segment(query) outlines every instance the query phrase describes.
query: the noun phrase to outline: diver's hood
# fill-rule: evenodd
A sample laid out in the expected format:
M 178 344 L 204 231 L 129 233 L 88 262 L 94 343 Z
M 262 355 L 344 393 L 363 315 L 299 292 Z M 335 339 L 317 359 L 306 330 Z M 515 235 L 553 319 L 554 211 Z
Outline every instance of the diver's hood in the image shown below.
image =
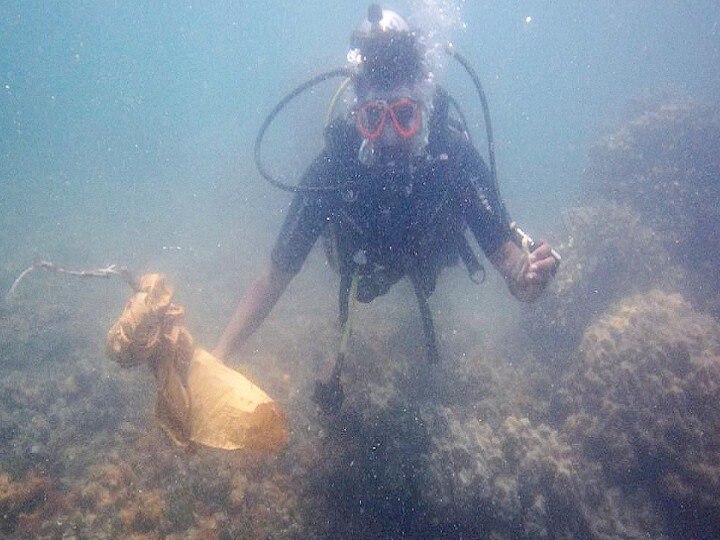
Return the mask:
M 415 33 L 401 16 L 392 10 L 384 9 L 373 3 L 369 8 L 367 17 L 351 35 L 351 50 L 348 54 L 348 59 L 357 71 L 355 84 L 360 95 L 367 88 L 394 88 L 406 84 L 412 84 L 425 78 L 427 74 L 424 65 L 422 48 Z

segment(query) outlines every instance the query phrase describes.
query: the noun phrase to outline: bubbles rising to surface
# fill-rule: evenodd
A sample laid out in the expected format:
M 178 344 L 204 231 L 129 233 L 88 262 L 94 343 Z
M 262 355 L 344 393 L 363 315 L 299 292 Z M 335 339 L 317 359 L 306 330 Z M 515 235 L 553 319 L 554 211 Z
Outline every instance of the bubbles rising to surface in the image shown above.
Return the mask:
M 420 32 L 420 36 L 426 49 L 426 55 L 425 59 L 431 79 L 436 79 L 444 73 L 448 63 L 448 58 L 444 48 L 453 41 L 453 37 L 464 31 L 466 27 L 462 12 L 463 0 L 413 0 L 409 3 L 408 14 L 408 20 L 412 28 Z

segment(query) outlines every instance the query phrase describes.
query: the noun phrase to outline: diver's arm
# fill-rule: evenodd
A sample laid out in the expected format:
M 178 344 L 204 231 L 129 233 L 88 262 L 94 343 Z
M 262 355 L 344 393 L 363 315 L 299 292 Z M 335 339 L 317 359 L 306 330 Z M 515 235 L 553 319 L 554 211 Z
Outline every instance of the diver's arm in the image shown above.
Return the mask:
M 265 319 L 285 290 L 295 274 L 282 271 L 274 263 L 270 263 L 268 269 L 258 278 L 254 281 L 246 292 L 225 329 L 213 353 L 218 359 L 224 359 L 227 355 L 240 348 L 245 342 L 257 329 Z
M 546 242 L 542 242 L 539 247 L 528 255 L 513 241 L 507 240 L 495 252 L 488 256 L 493 266 L 497 269 L 507 282 L 510 292 L 519 300 L 523 302 L 533 302 L 539 297 L 554 274 L 557 262 L 551 252 L 551 247 Z
M 465 140 L 458 143 L 458 173 L 457 181 L 458 197 L 468 225 L 479 244 L 493 265 L 505 279 L 512 294 L 520 301 L 531 302 L 538 298 L 556 271 L 558 261 L 554 258 L 550 246 L 544 242 L 528 254 L 514 241 L 508 215 L 488 169 L 476 149 Z
M 271 262 L 263 274 L 253 282 L 243 297 L 220 339 L 213 353 L 217 357 L 222 359 L 241 347 L 263 322 L 287 287 L 292 279 L 300 270 L 306 258 L 326 224 L 327 212 L 324 198 L 315 193 L 310 193 L 300 190 L 295 195 L 285 217 L 283 224 L 270 257 Z M 330 174 L 326 169 L 329 165 L 328 157 L 324 153 L 317 157 L 303 175 L 301 185 L 321 185 Z

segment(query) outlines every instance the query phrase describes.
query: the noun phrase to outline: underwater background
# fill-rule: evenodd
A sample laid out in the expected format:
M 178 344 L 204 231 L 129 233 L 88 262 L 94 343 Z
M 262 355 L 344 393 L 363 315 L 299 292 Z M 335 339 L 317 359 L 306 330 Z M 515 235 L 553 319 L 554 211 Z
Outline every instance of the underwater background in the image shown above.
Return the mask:
M 712 1 L 467 2 L 406 0 L 388 4 L 441 43 L 449 40 L 475 65 L 490 101 L 501 191 L 512 217 L 534 236 L 550 240 L 563 255 L 562 267 L 542 299 L 531 306 L 518 304 L 489 265 L 486 283 L 475 286 L 459 266 L 444 273 L 431 300 L 443 361 L 434 367 L 425 362 L 420 321 L 410 285 L 402 282 L 387 296 L 358 307 L 344 381 L 347 400 L 337 417 L 322 417 L 309 400 L 321 366 L 337 352 L 337 278 L 317 247 L 263 326 L 230 362 L 283 404 L 291 428 L 290 443 L 280 455 L 201 450 L 191 454 L 173 445 L 156 424 L 153 376 L 146 367 L 122 369 L 105 356 L 105 336 L 132 292 L 121 280 L 83 279 L 36 270 L 0 303 L 0 536 L 23 538 L 719 538 L 720 534 L 720 21 L 720 4 Z M 164 272 L 170 277 L 196 342 L 212 350 L 243 292 L 265 266 L 291 197 L 265 183 L 253 165 L 253 141 L 266 114 L 291 89 L 318 72 L 345 64 L 350 32 L 364 18 L 368 4 L 343 0 L 191 3 L 129 2 L 3 2 L 0 6 L 0 290 L 4 295 L 23 270 L 41 258 L 75 269 L 125 265 L 135 273 Z M 329 83 L 293 102 L 269 131 L 263 155 L 274 171 L 292 183 L 322 145 L 322 127 L 335 84 Z M 471 82 L 457 66 L 440 61 L 436 75 L 462 105 L 481 153 L 486 154 L 482 112 Z

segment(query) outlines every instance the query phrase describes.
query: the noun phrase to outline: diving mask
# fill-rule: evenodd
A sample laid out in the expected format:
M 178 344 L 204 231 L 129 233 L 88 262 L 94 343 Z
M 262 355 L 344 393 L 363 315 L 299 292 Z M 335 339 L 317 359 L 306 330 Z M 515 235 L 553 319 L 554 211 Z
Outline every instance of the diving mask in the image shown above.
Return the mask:
M 379 93 L 369 96 L 352 111 L 356 128 L 363 140 L 358 155 L 360 162 L 366 165 L 378 164 L 403 158 L 421 156 L 426 148 L 428 135 L 427 124 L 430 112 L 424 99 L 418 99 L 418 91 L 399 91 L 391 95 Z
M 422 108 L 419 103 L 407 98 L 402 98 L 390 103 L 384 100 L 373 100 L 364 104 L 354 112 L 357 128 L 364 139 L 376 140 L 383 132 L 389 116 L 398 135 L 405 139 L 415 136 L 422 128 Z

